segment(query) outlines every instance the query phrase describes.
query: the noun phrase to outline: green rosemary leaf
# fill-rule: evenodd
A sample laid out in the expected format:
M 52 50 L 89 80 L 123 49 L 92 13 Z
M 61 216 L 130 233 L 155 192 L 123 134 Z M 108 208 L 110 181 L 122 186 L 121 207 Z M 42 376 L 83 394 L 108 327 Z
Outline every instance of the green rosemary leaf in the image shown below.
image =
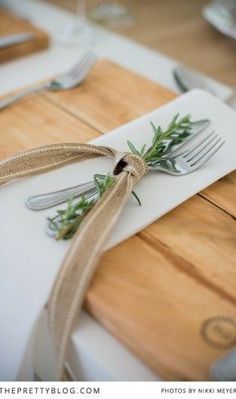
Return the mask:
M 170 131 L 171 130 L 175 127 L 176 122 L 179 116 L 178 112 L 173 118 L 173 119 L 170 123 L 167 129 L 168 130 Z
M 101 192 L 101 188 L 99 183 L 99 179 L 97 175 L 94 175 L 94 182 L 98 193 L 99 197 L 100 198 L 102 194 Z
M 145 152 L 146 148 L 146 144 L 144 145 L 143 146 L 140 151 L 140 155 L 142 156 Z
M 132 143 L 128 140 L 127 143 L 131 151 L 132 152 L 136 155 L 140 155 L 139 151 L 138 151 Z

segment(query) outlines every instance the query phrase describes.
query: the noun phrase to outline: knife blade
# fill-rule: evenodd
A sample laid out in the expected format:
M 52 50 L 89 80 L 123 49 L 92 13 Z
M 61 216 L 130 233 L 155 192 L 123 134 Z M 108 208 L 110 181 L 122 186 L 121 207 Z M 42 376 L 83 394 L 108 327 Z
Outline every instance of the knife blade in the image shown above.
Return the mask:
M 0 49 L 1 49 L 12 46 L 18 44 L 27 42 L 33 40 L 36 36 L 37 35 L 33 32 L 23 32 L 23 33 L 8 35 L 4 36 L 0 36 Z
M 182 65 L 178 65 L 173 71 L 173 75 L 177 84 L 181 91 L 185 92 L 197 88 L 205 90 L 210 93 L 216 96 L 217 96 L 217 94 L 213 88 L 202 75 L 196 71 Z M 236 109 L 236 90 L 232 89 L 232 93 L 231 94 L 228 98 L 223 101 L 234 109 Z

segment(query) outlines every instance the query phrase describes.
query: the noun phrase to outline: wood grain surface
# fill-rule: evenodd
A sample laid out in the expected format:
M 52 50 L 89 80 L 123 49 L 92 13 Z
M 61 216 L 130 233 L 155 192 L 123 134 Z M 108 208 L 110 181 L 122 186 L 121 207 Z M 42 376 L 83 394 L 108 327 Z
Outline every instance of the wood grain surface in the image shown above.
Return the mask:
M 19 16 L 12 13 L 1 7 L 0 8 L 0 36 L 15 34 L 25 32 L 34 32 L 36 35 L 36 37 L 30 41 L 23 43 L 0 49 L 0 62 L 4 62 L 12 59 L 27 55 L 34 52 L 47 48 L 49 44 L 49 38 L 47 34 L 38 28 L 33 25 L 28 21 Z
M 103 256 L 86 297 L 86 309 L 114 335 L 164 379 L 171 380 L 206 380 L 210 378 L 209 369 L 214 360 L 236 344 L 236 228 L 234 218 L 236 211 L 235 197 L 236 191 L 236 174 L 230 174 L 199 194 L 193 197 L 133 237 L 112 249 Z M 27 98 L 0 113 L 0 158 L 19 150 L 41 144 L 60 142 L 87 141 L 117 126 L 143 114 L 171 100 L 175 95 L 170 91 L 108 61 L 99 61 L 83 85 L 68 92 L 37 94 Z

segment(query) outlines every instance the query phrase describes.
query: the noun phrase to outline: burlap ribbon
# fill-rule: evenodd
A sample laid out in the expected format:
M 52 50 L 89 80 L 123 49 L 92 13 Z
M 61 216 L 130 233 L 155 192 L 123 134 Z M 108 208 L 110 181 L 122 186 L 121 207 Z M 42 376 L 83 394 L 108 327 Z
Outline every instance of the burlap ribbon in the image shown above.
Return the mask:
M 142 158 L 131 153 L 119 153 L 112 148 L 85 144 L 59 144 L 44 146 L 20 153 L 0 162 L 0 184 L 6 183 L 14 179 L 43 173 L 71 163 L 98 156 L 105 156 L 114 159 L 113 173 L 115 177 L 114 182 L 110 188 L 104 193 L 102 197 L 87 215 L 73 238 L 70 248 L 63 261 L 51 292 L 48 303 L 49 325 L 54 342 L 57 361 L 56 379 L 63 379 L 64 365 L 68 343 L 74 322 L 82 306 L 85 294 L 99 260 L 107 238 L 118 218 L 127 198 L 140 178 L 147 172 L 148 168 Z

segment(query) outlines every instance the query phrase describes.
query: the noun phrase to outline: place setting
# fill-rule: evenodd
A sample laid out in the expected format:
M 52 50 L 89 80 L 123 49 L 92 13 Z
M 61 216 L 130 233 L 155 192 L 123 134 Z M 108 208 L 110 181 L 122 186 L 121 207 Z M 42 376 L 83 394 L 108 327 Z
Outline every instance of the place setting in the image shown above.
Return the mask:
M 231 189 L 236 163 L 235 154 L 236 138 L 235 133 L 236 119 L 234 90 L 224 102 L 206 84 L 201 74 L 179 62 L 172 70 L 173 78 L 183 93 L 177 96 L 163 85 L 159 85 L 120 65 L 102 58 L 95 50 L 87 50 L 78 56 L 77 61 L 62 73 L 2 96 L 0 100 L 1 146 L 0 172 L 2 223 L 0 234 L 1 272 L 0 307 L 4 322 L 0 335 L 1 356 L 5 360 L 0 375 L 3 380 L 15 375 L 15 379 L 24 379 L 24 370 L 29 369 L 43 380 L 43 367 L 37 358 L 41 352 L 44 364 L 52 364 L 45 379 L 53 381 L 77 380 L 79 367 L 71 367 L 73 356 L 72 339 L 79 330 L 85 307 L 93 318 L 116 338 L 153 373 L 165 380 L 202 380 L 210 378 L 211 372 L 221 373 L 212 365 L 234 346 L 234 286 L 235 272 L 233 268 L 233 211 Z M 219 335 L 214 329 L 215 317 L 225 334 Z M 48 329 L 50 350 L 45 349 L 44 334 Z M 176 326 L 176 343 L 170 325 L 172 321 Z M 43 313 L 47 317 L 41 322 Z M 185 361 L 180 361 L 184 353 Z
M 31 23 L 21 16 L 16 15 L 15 13 L 0 6 L 0 22 L 1 20 L 0 29 L 0 62 L 2 63 L 16 58 L 25 56 L 29 54 L 47 49 L 49 45 L 49 37 L 47 33 L 35 26 Z

